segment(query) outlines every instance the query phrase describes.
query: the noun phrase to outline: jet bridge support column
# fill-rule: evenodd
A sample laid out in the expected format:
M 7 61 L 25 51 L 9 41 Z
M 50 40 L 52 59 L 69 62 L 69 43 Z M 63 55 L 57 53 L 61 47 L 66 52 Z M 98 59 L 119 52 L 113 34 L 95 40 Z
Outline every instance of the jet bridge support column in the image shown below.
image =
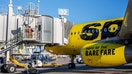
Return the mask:
M 13 7 L 12 0 L 10 0 L 10 2 L 8 6 L 8 12 L 7 19 L 6 32 L 6 48 L 9 47 L 9 44 L 7 44 L 9 40 L 10 36 L 9 34 L 11 33 L 9 31 L 11 30 L 9 28 L 11 24 L 12 19 L 11 21 L 12 17 L 13 13 L 14 15 L 13 11 Z M 9 57 L 10 51 L 7 51 L 6 54 L 6 64 L 9 64 L 9 60 L 10 62 Z

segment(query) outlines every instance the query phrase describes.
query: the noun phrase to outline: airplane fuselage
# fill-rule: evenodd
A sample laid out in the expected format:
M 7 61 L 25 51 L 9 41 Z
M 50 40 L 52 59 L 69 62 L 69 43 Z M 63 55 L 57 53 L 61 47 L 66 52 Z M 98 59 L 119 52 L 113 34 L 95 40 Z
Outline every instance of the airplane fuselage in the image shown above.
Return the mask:
M 68 55 L 78 55 L 80 54 L 80 50 L 84 45 L 89 44 L 96 41 L 107 38 L 116 36 L 117 34 L 118 36 L 119 31 L 120 31 L 123 20 L 123 18 L 117 18 L 115 19 L 105 20 L 94 22 L 79 24 L 74 25 L 71 29 L 70 34 L 69 32 L 68 44 L 66 44 L 63 46 L 57 46 L 45 47 L 47 51 L 48 51 L 55 54 Z

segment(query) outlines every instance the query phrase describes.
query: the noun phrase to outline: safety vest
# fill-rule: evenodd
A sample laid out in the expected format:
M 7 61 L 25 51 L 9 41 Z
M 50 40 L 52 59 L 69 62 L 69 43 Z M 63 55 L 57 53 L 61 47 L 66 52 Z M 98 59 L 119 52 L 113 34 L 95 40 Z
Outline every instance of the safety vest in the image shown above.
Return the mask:
M 30 27 L 28 30 L 28 33 L 31 33 L 32 31 L 32 29 Z

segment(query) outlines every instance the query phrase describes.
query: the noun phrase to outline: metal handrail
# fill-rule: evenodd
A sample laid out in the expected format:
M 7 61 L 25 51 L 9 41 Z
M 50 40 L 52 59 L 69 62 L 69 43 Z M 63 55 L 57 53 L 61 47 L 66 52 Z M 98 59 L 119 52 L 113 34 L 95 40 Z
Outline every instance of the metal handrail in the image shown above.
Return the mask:
M 30 38 L 30 33 L 27 32 L 28 29 L 26 27 L 24 30 L 23 28 L 22 34 L 22 38 L 25 39 L 29 39 L 40 40 L 41 36 L 40 35 L 41 32 L 36 30 L 35 28 L 32 28 L 33 32 L 31 33 L 32 35 Z
M 6 46 L 10 46 L 8 47 L 7 47 L 0 51 L 0 54 L 5 52 L 21 44 L 22 40 L 22 38 L 21 34 L 17 34 L 15 35 L 14 36 L 14 37 L 6 42 L 6 41 L 1 44 L 0 45 L 1 48 Z

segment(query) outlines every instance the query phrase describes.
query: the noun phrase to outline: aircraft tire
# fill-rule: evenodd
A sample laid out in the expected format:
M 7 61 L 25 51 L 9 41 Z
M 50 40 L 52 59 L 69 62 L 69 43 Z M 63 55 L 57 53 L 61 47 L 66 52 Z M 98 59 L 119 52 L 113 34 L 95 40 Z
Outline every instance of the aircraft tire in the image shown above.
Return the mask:
M 76 68 L 75 63 L 69 63 L 68 65 L 68 69 L 75 69 Z

